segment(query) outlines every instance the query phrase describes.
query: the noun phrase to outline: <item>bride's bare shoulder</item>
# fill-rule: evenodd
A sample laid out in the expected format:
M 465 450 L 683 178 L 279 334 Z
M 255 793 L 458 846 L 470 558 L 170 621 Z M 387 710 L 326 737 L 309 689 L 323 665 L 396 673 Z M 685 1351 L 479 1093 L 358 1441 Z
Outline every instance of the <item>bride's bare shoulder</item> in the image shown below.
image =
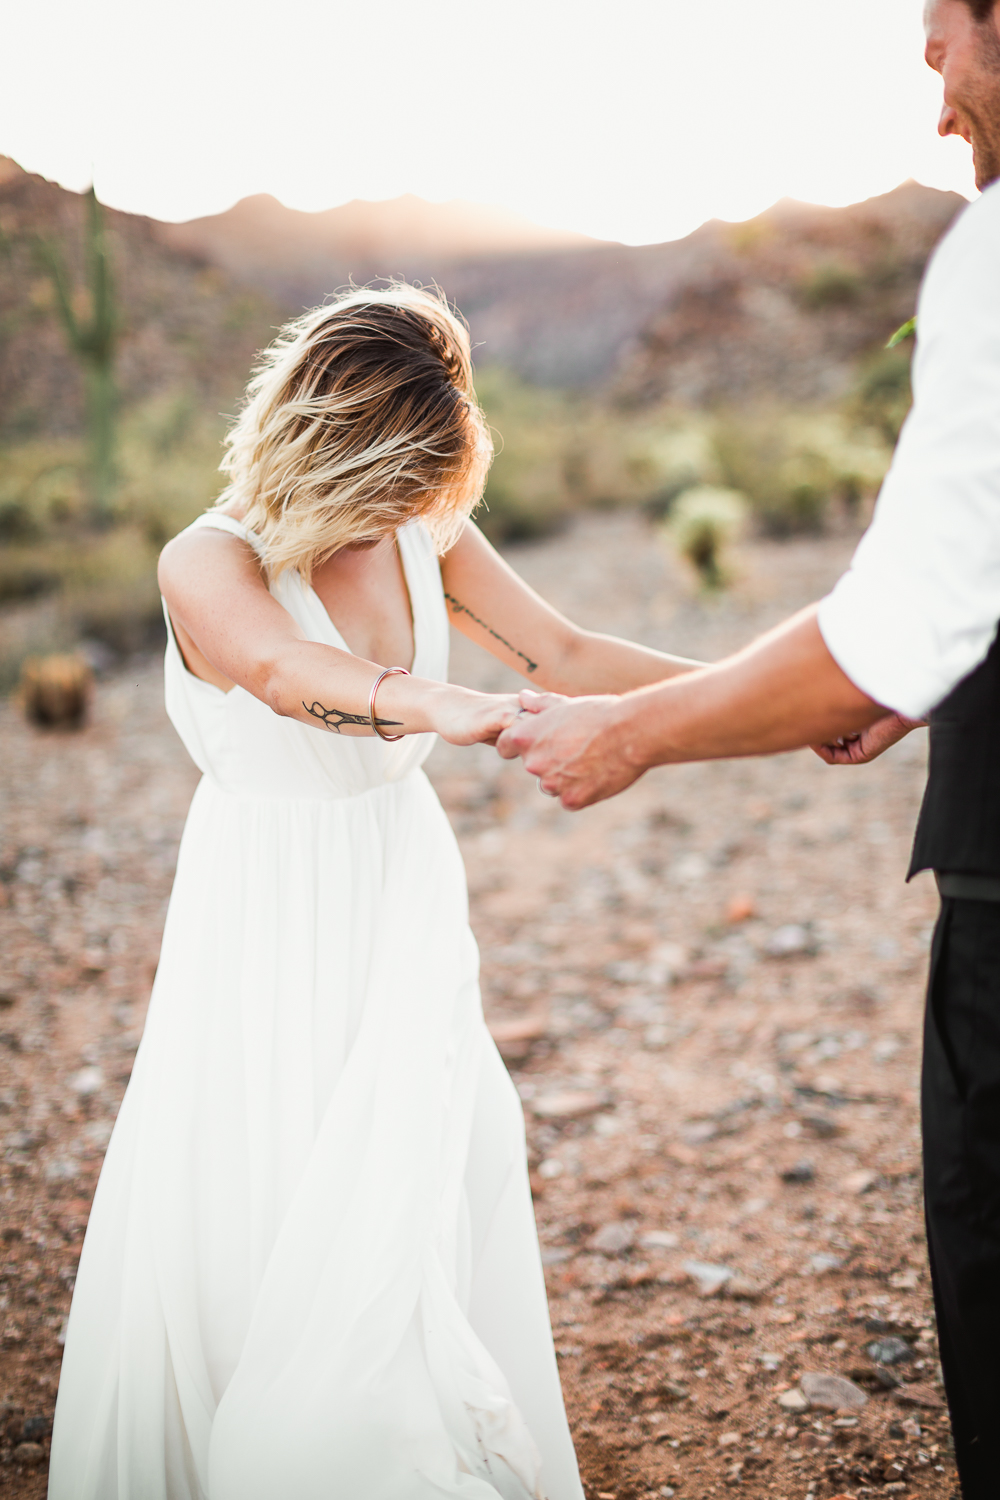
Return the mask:
M 261 564 L 249 541 L 226 528 L 209 523 L 186 528 L 167 543 L 160 554 L 157 572 L 160 591 L 169 602 L 172 595 L 209 586 L 215 594 L 228 585 L 261 585 Z

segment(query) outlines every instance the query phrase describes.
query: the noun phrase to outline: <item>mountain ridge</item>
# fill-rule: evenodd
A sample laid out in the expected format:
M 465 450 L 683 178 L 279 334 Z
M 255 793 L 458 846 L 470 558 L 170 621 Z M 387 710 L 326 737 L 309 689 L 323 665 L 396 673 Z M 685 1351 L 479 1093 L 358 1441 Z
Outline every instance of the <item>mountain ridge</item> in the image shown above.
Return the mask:
M 290 314 L 324 301 L 352 275 L 357 283 L 392 273 L 439 284 L 468 321 L 478 364 L 503 366 L 532 383 L 590 390 L 629 404 L 679 403 L 701 407 L 769 399 L 808 403 L 840 398 L 850 387 L 858 364 L 911 314 L 927 257 L 966 200 L 909 182 L 884 195 L 841 210 L 783 200 L 746 224 L 711 221 L 678 242 L 635 247 L 569 237 L 472 204 L 428 205 L 412 198 L 342 207 L 316 216 L 289 210 L 260 214 L 261 195 L 211 219 L 179 226 L 107 209 L 107 222 L 122 305 L 120 386 L 130 401 L 186 384 L 205 401 L 231 411 L 255 353 Z M 58 239 L 79 276 L 83 198 L 0 156 L 0 421 L 7 432 L 74 430 L 81 419 L 80 381 L 67 352 L 33 248 L 38 236 Z M 239 241 L 244 223 L 263 225 L 262 238 Z M 331 251 L 331 224 L 344 232 Z M 294 245 L 288 227 L 302 232 Z
M 384 201 L 354 200 L 317 213 L 291 209 L 267 193 L 243 198 L 224 212 L 177 224 L 160 223 L 157 232 L 163 243 L 214 262 L 242 281 L 267 285 L 274 294 L 292 297 L 301 286 L 322 277 L 327 284 L 422 272 L 463 261 L 599 247 L 603 243 L 582 235 L 543 227 L 509 210 L 461 199 L 432 203 L 410 194 Z

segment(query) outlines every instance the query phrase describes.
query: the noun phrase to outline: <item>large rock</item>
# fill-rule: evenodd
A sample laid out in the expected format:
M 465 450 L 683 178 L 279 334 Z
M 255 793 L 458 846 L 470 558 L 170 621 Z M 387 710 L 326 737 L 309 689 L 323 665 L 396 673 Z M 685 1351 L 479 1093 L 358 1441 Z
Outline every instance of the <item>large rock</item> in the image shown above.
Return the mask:
M 623 1222 L 609 1222 L 600 1228 L 587 1242 L 587 1249 L 611 1256 L 618 1255 L 632 1248 L 636 1238 L 635 1228 L 630 1224 Z
M 565 1091 L 545 1094 L 532 1102 L 533 1113 L 540 1119 L 558 1121 L 584 1117 L 597 1112 L 604 1106 L 605 1100 L 601 1095 L 587 1091 Z
M 673 1231 L 651 1230 L 645 1233 L 640 1238 L 640 1245 L 646 1249 L 672 1249 L 677 1247 L 679 1243 L 679 1236 Z
M 816 1173 L 814 1164 L 809 1159 L 803 1159 L 786 1169 L 780 1172 L 781 1180 L 789 1184 L 798 1185 L 807 1184 L 815 1179 Z
M 44 1173 L 46 1182 L 54 1184 L 74 1180 L 80 1175 L 80 1165 L 74 1158 L 67 1156 L 59 1156 L 51 1159 L 45 1166 Z
M 914 1359 L 914 1352 L 910 1344 L 903 1339 L 896 1336 L 889 1336 L 869 1343 L 866 1347 L 866 1352 L 873 1361 L 885 1366 L 890 1366 Z
M 894 1394 L 894 1399 L 902 1405 L 913 1406 L 929 1410 L 938 1410 L 944 1408 L 944 1401 L 941 1395 L 930 1386 L 921 1384 L 900 1385 Z
M 843 1264 L 842 1258 L 822 1251 L 811 1256 L 805 1274 L 823 1275 L 841 1268 Z
M 734 1273 L 730 1267 L 691 1260 L 683 1262 L 683 1269 L 696 1283 L 700 1295 L 708 1297 L 717 1295 L 733 1277 Z
M 809 926 L 789 924 L 779 928 L 770 935 L 765 946 L 766 955 L 775 958 L 784 958 L 802 955 L 813 955 L 817 950 L 816 940 Z
M 803 1374 L 800 1381 L 800 1388 L 812 1407 L 828 1410 L 857 1411 L 867 1405 L 868 1395 L 851 1381 L 841 1376 L 816 1372 Z
M 13 1449 L 13 1459 L 15 1463 L 23 1464 L 32 1466 L 42 1461 L 45 1455 L 45 1451 L 41 1444 L 33 1442 L 22 1442 Z
M 534 1043 L 545 1037 L 548 1031 L 548 1017 L 544 1014 L 537 1013 L 511 1018 L 494 1018 L 489 1021 L 489 1030 L 501 1054 L 507 1062 L 520 1062 L 527 1057 Z
M 95 1065 L 90 1065 L 81 1069 L 68 1079 L 68 1085 L 71 1091 L 82 1098 L 90 1097 L 99 1092 L 104 1084 L 104 1076 L 100 1068 Z

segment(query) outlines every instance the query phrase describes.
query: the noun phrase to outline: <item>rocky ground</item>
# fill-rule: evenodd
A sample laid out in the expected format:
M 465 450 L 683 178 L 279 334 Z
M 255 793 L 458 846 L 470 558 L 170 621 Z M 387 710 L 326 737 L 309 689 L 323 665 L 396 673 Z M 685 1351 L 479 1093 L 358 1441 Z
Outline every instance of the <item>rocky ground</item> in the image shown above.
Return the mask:
M 915 735 L 869 769 L 832 771 L 810 755 L 655 772 L 619 800 L 571 817 L 490 752 L 437 749 L 429 767 L 466 852 L 488 1018 L 525 1102 L 536 1204 L 564 1388 L 589 1500 L 701 1499 L 733 1490 L 770 1500 L 886 1495 L 951 1497 L 956 1491 L 923 1246 L 917 1096 L 922 985 L 936 902 L 931 881 L 902 882 L 923 777 L 924 735 Z M 196 775 L 163 715 L 159 665 L 151 660 L 102 683 L 90 727 L 72 736 L 30 730 L 11 704 L 0 709 L 0 1138 L 0 1494 L 41 1497 L 64 1323 L 93 1187 L 138 1041 L 182 823 Z M 736 584 L 724 599 L 704 601 L 643 520 L 623 515 L 587 517 L 566 535 L 510 553 L 529 580 L 583 623 L 713 659 L 826 588 L 850 555 L 852 537 L 742 547 Z M 453 676 L 486 687 L 509 681 L 497 664 L 457 641 Z

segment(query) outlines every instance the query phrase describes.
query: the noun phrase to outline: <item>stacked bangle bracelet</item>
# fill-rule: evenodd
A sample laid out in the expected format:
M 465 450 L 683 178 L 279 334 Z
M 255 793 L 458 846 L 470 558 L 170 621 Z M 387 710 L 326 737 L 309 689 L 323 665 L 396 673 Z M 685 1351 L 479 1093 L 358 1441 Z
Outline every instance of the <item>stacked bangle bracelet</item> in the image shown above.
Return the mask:
M 399 667 L 394 667 L 385 670 L 377 677 L 371 689 L 369 701 L 369 717 L 372 730 L 378 737 L 387 742 L 394 742 L 402 739 L 404 735 L 392 735 L 384 734 L 378 726 L 375 716 L 375 700 L 377 689 L 385 678 L 392 675 L 410 675 L 409 670 Z

